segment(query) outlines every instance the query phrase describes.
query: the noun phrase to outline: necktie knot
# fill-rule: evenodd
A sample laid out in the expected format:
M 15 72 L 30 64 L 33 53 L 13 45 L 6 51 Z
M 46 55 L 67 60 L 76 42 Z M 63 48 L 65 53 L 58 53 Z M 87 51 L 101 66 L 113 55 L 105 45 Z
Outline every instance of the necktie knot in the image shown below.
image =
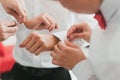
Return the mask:
M 105 19 L 104 18 L 101 12 L 99 10 L 99 13 L 98 11 L 94 17 L 98 22 L 99 26 L 100 24 L 101 29 L 105 29 L 106 25 Z

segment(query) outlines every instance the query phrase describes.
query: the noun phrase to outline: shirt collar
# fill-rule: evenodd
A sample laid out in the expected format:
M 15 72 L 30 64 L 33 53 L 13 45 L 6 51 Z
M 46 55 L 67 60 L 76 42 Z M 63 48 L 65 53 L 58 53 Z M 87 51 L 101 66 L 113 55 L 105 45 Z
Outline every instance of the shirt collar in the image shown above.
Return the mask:
M 108 22 L 117 10 L 118 9 L 120 4 L 120 0 L 103 0 L 102 4 L 100 8 L 100 10 L 102 13 L 104 17 L 106 22 Z

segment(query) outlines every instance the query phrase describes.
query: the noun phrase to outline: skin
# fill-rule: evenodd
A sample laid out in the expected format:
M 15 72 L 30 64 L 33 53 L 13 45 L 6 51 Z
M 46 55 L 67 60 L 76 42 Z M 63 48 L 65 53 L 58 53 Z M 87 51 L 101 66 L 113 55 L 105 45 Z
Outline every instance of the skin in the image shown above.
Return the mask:
M 0 22 L 0 42 L 5 40 L 11 36 L 15 34 L 18 29 L 18 27 L 17 27 L 15 22 L 7 21 L 5 22 Z
M 83 60 L 87 59 L 86 58 L 81 48 L 74 44 L 69 41 L 65 41 L 64 44 L 61 42 L 60 42 L 57 44 L 56 45 L 51 53 L 51 55 L 53 58 L 52 62 L 54 62 L 52 63 L 58 65 L 67 69 L 73 69 L 74 66 L 79 63 Z M 59 0 L 62 5 L 66 8 L 72 11 L 79 13 L 87 13 L 89 14 L 98 12 L 101 4 L 102 2 L 102 0 Z M 90 28 L 89 29 L 88 25 L 84 24 L 85 25 L 78 24 L 73 25 L 69 30 L 68 29 L 67 36 L 69 40 L 74 40 L 76 38 L 81 38 L 81 37 L 85 39 L 85 40 L 89 42 L 90 41 L 90 37 L 91 33 Z
M 103 0 L 59 0 L 62 5 L 66 8 L 75 12 L 80 13 L 96 13 L 98 11 Z
M 36 17 L 25 21 L 24 23 L 27 28 L 33 30 L 38 30 L 49 29 L 47 30 L 51 31 L 58 28 L 58 25 L 57 24 L 52 17 L 51 17 L 47 14 L 43 14 L 36 16 Z
M 33 54 L 38 55 L 40 55 L 41 52 L 46 51 L 51 51 L 55 45 L 55 43 L 56 45 L 59 41 L 60 40 L 51 34 L 47 35 L 49 34 L 41 34 L 35 32 L 31 33 L 20 45 L 20 48 L 25 48 L 26 49 Z
M 72 25 L 70 29 L 69 29 L 67 33 L 67 38 L 68 36 L 69 41 L 67 40 L 66 39 L 64 43 L 60 42 L 54 46 L 53 50 L 51 52 L 51 56 L 53 57 L 52 62 L 53 64 L 58 65 L 67 69 L 70 69 L 71 70 L 76 64 L 85 59 L 86 59 L 86 58 L 81 48 L 75 44 L 74 45 L 71 41 L 75 40 L 77 38 L 81 38 L 89 42 L 90 41 L 91 31 L 91 30 L 88 24 L 84 22 L 82 23 Z
M 58 65 L 67 69 L 71 70 L 74 66 L 75 65 L 80 61 L 84 60 L 85 59 L 87 58 L 85 57 L 82 50 L 80 49 L 82 48 L 80 48 L 76 45 L 71 42 L 66 40 L 65 43 L 65 44 L 61 42 L 60 42 L 56 45 L 51 53 L 52 58 L 53 56 L 52 62 L 53 64 Z
M 80 23 L 72 25 L 70 29 L 68 30 L 67 35 L 68 39 L 71 41 L 72 41 L 78 38 L 86 40 L 88 42 L 90 42 L 90 39 L 92 31 L 88 24 L 84 22 L 82 23 Z
M 1 3 L 6 12 L 11 15 L 15 17 L 19 23 L 22 23 L 26 20 L 27 16 L 25 6 L 23 0 L 0 0 Z

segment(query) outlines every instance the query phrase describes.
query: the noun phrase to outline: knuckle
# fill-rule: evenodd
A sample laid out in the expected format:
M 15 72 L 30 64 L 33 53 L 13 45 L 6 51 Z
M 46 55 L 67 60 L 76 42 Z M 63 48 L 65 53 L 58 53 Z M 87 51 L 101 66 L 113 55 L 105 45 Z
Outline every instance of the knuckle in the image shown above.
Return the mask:
M 64 57 L 64 54 L 61 54 L 59 58 L 60 59 Z
M 34 35 L 34 39 L 36 39 L 36 40 L 40 38 L 36 35 Z
M 65 48 L 62 49 L 64 50 L 62 51 L 67 52 L 67 49 Z
M 29 50 L 26 46 L 25 49 L 29 51 Z
M 43 44 L 43 41 L 39 38 L 40 39 L 36 42 L 39 44 Z
M 10 14 L 11 14 L 11 11 L 10 10 L 6 10 L 7 13 Z

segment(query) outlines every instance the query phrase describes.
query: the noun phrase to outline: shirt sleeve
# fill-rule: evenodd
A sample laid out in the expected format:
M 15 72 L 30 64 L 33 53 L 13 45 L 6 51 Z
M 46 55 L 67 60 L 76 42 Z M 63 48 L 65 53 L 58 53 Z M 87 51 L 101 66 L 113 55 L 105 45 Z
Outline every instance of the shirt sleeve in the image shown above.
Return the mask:
M 67 39 L 66 34 L 67 36 L 67 31 L 62 31 L 60 32 L 59 32 L 51 33 L 58 38 L 59 40 L 60 38 L 60 41 L 64 42 L 65 39 Z M 80 46 L 79 47 L 85 48 L 85 47 L 89 46 L 89 43 L 82 39 L 76 39 L 72 42 L 75 44 Z
M 60 38 L 60 41 L 64 42 L 64 40 L 68 38 L 66 36 L 67 32 L 65 31 L 59 31 L 61 32 L 57 32 L 51 33 L 58 38 L 59 40 Z
M 86 60 L 84 60 L 78 63 L 72 70 L 74 74 L 75 74 L 78 79 L 79 80 L 97 80 L 96 75 L 95 77 L 94 71 L 90 62 L 87 58 Z

